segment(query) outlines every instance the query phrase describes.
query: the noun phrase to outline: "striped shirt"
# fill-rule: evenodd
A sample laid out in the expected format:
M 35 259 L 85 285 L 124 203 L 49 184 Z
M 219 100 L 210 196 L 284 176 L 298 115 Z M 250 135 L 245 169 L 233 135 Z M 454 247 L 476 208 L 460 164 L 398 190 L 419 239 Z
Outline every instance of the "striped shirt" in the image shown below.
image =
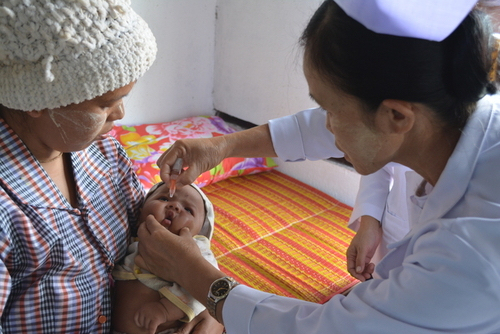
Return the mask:
M 130 226 L 134 226 L 144 194 L 125 152 L 118 142 L 111 138 L 97 141 L 85 150 L 71 153 L 71 160 L 77 192 L 78 208 L 73 208 L 10 127 L 0 118 L 0 217 L 0 291 L 1 333 L 109 333 L 111 308 L 111 272 L 115 262 L 125 255 Z

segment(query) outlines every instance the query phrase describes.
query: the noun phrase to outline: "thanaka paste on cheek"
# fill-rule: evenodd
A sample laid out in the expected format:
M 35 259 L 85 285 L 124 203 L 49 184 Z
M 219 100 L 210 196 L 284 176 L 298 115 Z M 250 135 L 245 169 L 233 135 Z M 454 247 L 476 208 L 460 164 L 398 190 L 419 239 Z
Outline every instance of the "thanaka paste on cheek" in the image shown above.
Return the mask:
M 62 123 L 75 125 L 71 129 L 71 137 L 85 138 L 99 132 L 106 120 L 107 115 L 104 113 L 94 113 L 86 111 L 70 110 L 58 111 L 60 110 L 49 110 L 48 112 L 50 117 L 54 124 L 58 128 L 64 142 L 68 144 L 68 135 Z

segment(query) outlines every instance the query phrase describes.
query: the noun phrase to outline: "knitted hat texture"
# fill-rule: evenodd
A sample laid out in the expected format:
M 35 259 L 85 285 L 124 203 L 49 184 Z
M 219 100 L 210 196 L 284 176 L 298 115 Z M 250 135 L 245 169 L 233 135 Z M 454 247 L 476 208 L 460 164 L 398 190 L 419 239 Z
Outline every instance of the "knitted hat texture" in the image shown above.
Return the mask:
M 0 104 L 12 109 L 27 111 L 58 108 L 92 99 L 136 81 L 152 64 L 155 58 L 157 49 L 155 38 L 148 26 L 141 17 L 132 10 L 129 0 L 1 0 L 0 5 Z

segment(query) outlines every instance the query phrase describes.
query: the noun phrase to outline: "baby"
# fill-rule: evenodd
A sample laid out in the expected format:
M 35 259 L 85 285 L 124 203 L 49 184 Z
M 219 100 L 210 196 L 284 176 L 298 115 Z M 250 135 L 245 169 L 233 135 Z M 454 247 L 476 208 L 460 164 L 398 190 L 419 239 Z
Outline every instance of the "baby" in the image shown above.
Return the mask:
M 183 322 L 189 322 L 206 308 L 191 296 L 181 287 L 174 283 L 165 281 L 138 267 L 134 263 L 134 259 L 137 254 L 138 246 L 137 237 L 128 248 L 127 255 L 121 264 L 116 265 L 112 275 L 116 281 L 114 305 L 112 318 L 114 333 L 146 333 L 150 334 L 159 333 L 174 333 Z M 144 222 L 148 215 L 152 215 L 166 228 L 177 235 L 183 227 L 188 227 L 205 258 L 216 267 L 218 267 L 214 256 L 210 249 L 210 240 L 212 236 L 214 227 L 214 212 L 212 204 L 206 196 L 196 185 L 186 186 L 177 190 L 171 199 L 169 195 L 169 187 L 162 182 L 154 186 L 147 195 L 141 211 L 140 222 Z

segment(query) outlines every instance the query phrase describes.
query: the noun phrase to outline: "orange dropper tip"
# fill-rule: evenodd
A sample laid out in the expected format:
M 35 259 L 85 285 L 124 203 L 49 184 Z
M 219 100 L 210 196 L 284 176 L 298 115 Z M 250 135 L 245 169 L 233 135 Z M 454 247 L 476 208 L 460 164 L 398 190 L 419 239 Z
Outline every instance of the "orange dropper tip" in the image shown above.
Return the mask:
M 171 177 L 170 181 L 170 185 L 169 196 L 171 199 L 175 193 L 176 189 L 176 179 L 172 179 Z
M 170 186 L 169 195 L 171 199 L 175 193 L 176 189 L 176 181 L 182 170 L 183 161 L 182 158 L 177 158 L 172 168 L 172 171 L 170 175 Z

